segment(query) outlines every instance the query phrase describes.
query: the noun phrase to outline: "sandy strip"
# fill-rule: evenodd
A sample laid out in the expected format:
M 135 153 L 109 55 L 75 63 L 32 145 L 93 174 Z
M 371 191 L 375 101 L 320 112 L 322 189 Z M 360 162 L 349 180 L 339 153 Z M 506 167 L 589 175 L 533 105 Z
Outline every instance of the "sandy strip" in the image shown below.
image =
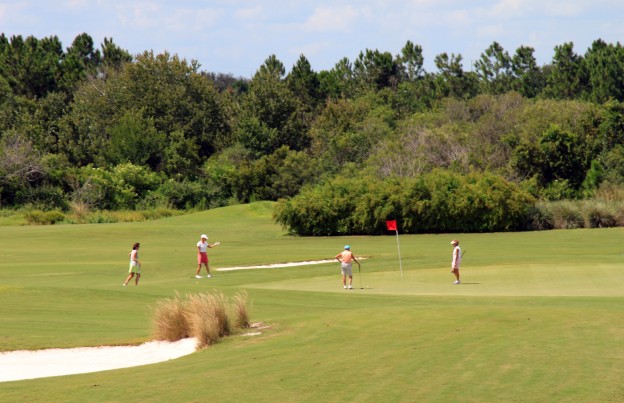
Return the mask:
M 54 349 L 30 351 L 25 350 L 5 352 L 0 353 L 0 382 L 94 372 L 152 364 L 178 358 L 196 352 L 197 339 L 193 338 L 187 338 L 175 342 L 153 341 L 136 346 L 112 346 L 60 349 Z
M 328 260 L 305 261 L 300 262 L 282 263 L 265 265 L 249 266 L 244 266 L 221 268 L 217 268 L 216 271 L 231 271 L 238 270 L 257 269 L 274 268 L 278 268 L 298 266 L 321 264 L 325 263 L 338 262 L 334 259 L 326 259 Z
M 307 261 L 298 262 L 282 263 L 265 265 L 249 266 L 244 266 L 221 268 L 217 268 L 216 271 L 227 271 L 242 270 L 255 269 L 278 268 L 289 267 L 300 266 L 321 264 L 330 263 L 337 263 L 337 259 L 327 259 L 323 260 Z M 359 260 L 363 260 L 367 258 L 366 257 L 355 257 Z

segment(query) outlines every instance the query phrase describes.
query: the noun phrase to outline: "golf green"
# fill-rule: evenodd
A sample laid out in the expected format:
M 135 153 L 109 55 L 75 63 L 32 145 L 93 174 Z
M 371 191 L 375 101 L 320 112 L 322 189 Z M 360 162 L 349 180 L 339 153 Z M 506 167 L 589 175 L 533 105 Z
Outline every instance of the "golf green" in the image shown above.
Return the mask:
M 248 291 L 252 321 L 268 325 L 255 336 L 234 335 L 192 355 L 159 364 L 87 374 L 0 383 L 1 401 L 283 401 L 376 401 L 479 402 L 519 401 L 624 402 L 624 347 L 624 294 L 623 251 L 618 243 L 623 229 L 549 231 L 524 233 L 399 235 L 400 251 L 395 234 L 373 237 L 291 237 L 272 221 L 272 203 L 261 202 L 141 223 L 0 227 L 0 350 L 133 344 L 151 340 L 151 310 L 159 300 L 179 294 L 219 291 L 230 297 L 240 290 Z M 353 291 L 342 289 L 338 262 L 303 266 L 224 271 L 219 268 L 332 259 L 348 243 L 361 261 L 361 271 L 354 265 Z M 203 232 L 222 245 L 209 250 L 212 278 L 195 279 L 197 241 Z M 128 270 L 128 253 L 134 242 L 141 242 L 142 277 L 138 286 L 121 287 Z M 465 253 L 461 268 L 462 284 L 454 285 L 450 270 L 452 238 L 458 238 Z

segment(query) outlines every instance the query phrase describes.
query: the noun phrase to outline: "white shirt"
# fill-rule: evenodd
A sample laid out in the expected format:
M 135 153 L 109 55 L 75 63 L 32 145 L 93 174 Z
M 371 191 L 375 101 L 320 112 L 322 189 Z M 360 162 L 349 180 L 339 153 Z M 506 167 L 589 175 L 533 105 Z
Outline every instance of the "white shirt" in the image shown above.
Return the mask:
M 198 249 L 199 247 L 199 252 L 207 252 L 208 244 L 208 242 L 199 241 L 197 244 Z
M 456 267 L 458 270 L 461 262 L 461 250 L 459 246 L 455 246 L 453 251 L 452 268 L 455 269 Z
M 131 251 L 130 256 L 130 264 L 133 266 L 137 266 L 139 265 L 137 261 L 138 261 L 138 250 L 135 249 Z

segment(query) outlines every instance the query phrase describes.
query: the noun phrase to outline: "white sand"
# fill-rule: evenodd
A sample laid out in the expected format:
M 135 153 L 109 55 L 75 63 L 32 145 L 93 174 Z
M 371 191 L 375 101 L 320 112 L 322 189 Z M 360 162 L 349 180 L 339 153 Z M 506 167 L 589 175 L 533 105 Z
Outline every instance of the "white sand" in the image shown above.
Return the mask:
M 0 382 L 94 372 L 137 366 L 156 363 L 178 358 L 192 353 L 196 350 L 197 340 L 192 337 L 174 342 L 152 341 L 136 346 L 113 346 L 61 349 L 54 349 L 31 351 L 13 351 L 0 353 Z
M 306 261 L 298 262 L 282 263 L 265 265 L 249 266 L 243 266 L 220 268 L 215 269 L 218 271 L 224 271 L 243 270 L 254 269 L 277 268 L 289 267 L 322 264 L 329 263 L 338 263 L 336 259 L 326 259 L 324 260 Z M 367 258 L 366 257 L 355 257 L 359 260 L 363 260 Z

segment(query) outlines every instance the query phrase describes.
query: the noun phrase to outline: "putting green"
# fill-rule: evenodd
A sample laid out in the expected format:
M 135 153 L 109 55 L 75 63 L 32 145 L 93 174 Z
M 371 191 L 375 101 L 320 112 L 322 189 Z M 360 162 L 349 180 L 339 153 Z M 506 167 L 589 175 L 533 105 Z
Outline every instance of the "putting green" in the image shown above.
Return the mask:
M 370 273 L 354 271 L 353 283 L 354 291 L 378 294 L 424 295 L 489 296 L 624 296 L 624 271 L 617 264 L 594 264 L 590 266 L 586 264 L 551 264 L 547 265 L 530 264 L 526 265 L 501 265 L 462 269 L 462 284 L 458 285 L 453 284 L 454 278 L 447 268 L 415 270 L 403 270 L 403 275 L 398 271 L 379 271 Z M 333 265 L 336 274 L 319 276 L 305 279 L 295 279 L 247 285 L 252 288 L 309 291 L 344 292 L 338 267 Z M 309 266 L 310 272 L 317 269 L 313 266 Z

